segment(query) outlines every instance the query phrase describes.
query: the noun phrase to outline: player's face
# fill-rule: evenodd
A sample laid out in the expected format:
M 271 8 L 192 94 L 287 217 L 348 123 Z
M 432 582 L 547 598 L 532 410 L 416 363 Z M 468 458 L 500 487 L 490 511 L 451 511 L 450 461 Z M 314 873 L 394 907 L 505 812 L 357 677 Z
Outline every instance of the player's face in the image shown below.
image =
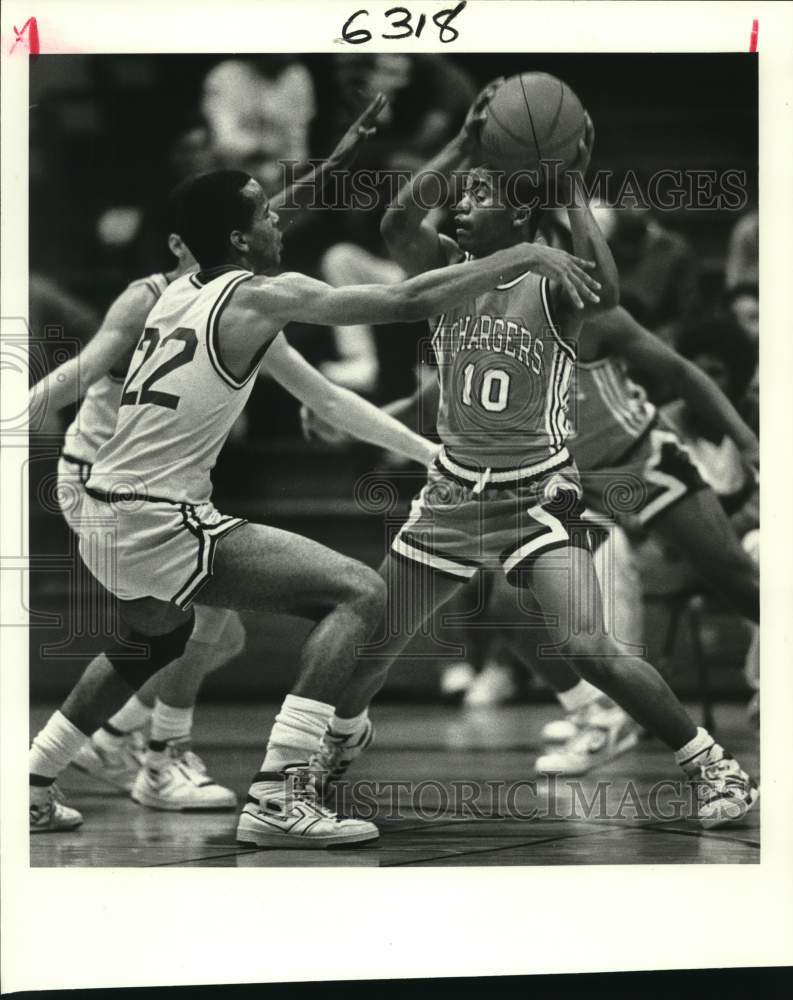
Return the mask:
M 250 225 L 244 234 L 248 244 L 247 256 L 248 264 L 255 273 L 266 273 L 274 269 L 281 261 L 282 235 L 278 225 L 279 217 L 272 209 L 263 189 L 256 181 L 250 181 L 244 192 L 255 200 L 256 206 Z
M 454 210 L 455 236 L 458 244 L 462 249 L 478 255 L 485 255 L 514 242 L 514 230 L 511 213 L 499 198 L 495 178 L 484 168 L 477 168 L 470 171 L 466 179 L 463 195 Z

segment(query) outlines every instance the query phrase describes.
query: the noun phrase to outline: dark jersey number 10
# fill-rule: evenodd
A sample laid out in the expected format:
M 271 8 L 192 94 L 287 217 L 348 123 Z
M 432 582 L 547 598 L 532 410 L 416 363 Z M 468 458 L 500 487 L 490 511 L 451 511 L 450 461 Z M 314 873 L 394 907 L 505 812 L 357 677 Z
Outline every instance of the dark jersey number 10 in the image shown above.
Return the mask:
M 192 361 L 197 347 L 197 337 L 194 330 L 180 327 L 162 339 L 157 328 L 146 328 L 138 345 L 136 353 L 142 349 L 144 353 L 140 362 L 128 376 L 120 402 L 120 406 L 152 404 L 176 410 L 180 400 L 180 396 L 151 388 L 155 383 L 167 374 Z M 157 349 L 174 342 L 181 342 L 182 348 L 177 354 L 173 355 L 156 368 L 137 388 L 133 388 L 133 383 L 143 367 Z

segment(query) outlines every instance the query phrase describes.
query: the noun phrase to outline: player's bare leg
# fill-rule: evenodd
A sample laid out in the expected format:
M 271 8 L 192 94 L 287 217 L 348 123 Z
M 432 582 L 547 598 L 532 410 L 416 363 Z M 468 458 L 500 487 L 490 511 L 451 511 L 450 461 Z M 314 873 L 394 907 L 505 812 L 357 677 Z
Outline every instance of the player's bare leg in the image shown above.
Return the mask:
M 376 572 L 311 540 L 268 526 L 245 524 L 221 540 L 215 556 L 213 576 L 201 594 L 201 603 L 240 610 L 284 612 L 299 615 L 317 622 L 299 652 L 297 680 L 276 717 L 259 772 L 253 778 L 237 829 L 238 841 L 269 847 L 311 848 L 366 841 L 378 837 L 375 825 L 357 820 L 340 820 L 316 801 L 309 771 L 309 762 L 333 714 L 336 701 L 354 669 L 356 649 L 365 642 L 381 617 L 386 588 Z
M 553 648 L 540 651 L 546 656 L 558 652 L 586 680 L 607 694 L 634 719 L 663 741 L 674 753 L 676 761 L 702 788 L 697 814 L 703 825 L 712 826 L 742 817 L 757 799 L 756 787 L 738 765 L 704 729 L 696 727 L 674 694 L 655 668 L 639 657 L 624 653 L 604 628 L 600 592 L 590 554 L 586 550 L 573 547 L 539 554 L 524 584 L 529 585 L 545 616 L 545 625 L 552 639 Z
M 710 490 L 700 490 L 687 496 L 654 518 L 651 530 L 684 553 L 692 567 L 699 572 L 710 590 L 714 590 L 726 604 L 754 622 L 759 621 L 759 568 L 742 547 L 716 495 Z M 538 671 L 555 691 L 568 714 L 568 720 L 549 724 L 554 728 L 550 735 L 571 746 L 542 756 L 537 765 L 543 768 L 564 769 L 568 773 L 580 773 L 589 758 L 596 765 L 600 759 L 585 753 L 588 735 L 562 731 L 578 726 L 579 720 L 588 723 L 593 712 L 597 716 L 589 744 L 603 742 L 601 735 L 609 729 L 608 738 L 613 740 L 618 732 L 627 731 L 626 720 L 613 711 L 600 711 L 609 708 L 610 702 L 598 699 L 596 690 L 585 681 L 571 685 L 568 670 L 551 660 L 536 664 Z M 599 573 L 605 600 L 611 601 L 614 635 L 624 643 L 642 643 L 641 620 L 635 616 L 640 590 L 630 591 L 630 553 L 618 548 L 614 551 L 614 572 L 606 579 Z M 619 536 L 613 533 L 610 542 L 619 541 Z
M 352 762 L 372 741 L 374 730 L 368 716 L 368 707 L 385 682 L 390 668 L 411 640 L 433 615 L 459 591 L 465 581 L 457 581 L 410 560 L 396 558 L 389 554 L 381 565 L 379 573 L 387 586 L 387 601 L 381 622 L 370 641 L 359 655 L 355 669 L 337 703 L 335 714 L 330 720 L 314 758 L 314 766 L 322 773 L 325 785 L 340 778 Z
M 711 489 L 700 489 L 662 512 L 653 520 L 651 530 L 683 552 L 693 568 L 703 577 L 709 591 L 713 591 L 731 608 L 753 622 L 759 622 L 759 568 L 742 546 L 716 494 Z
M 636 746 L 639 728 L 622 709 L 590 683 L 578 676 L 563 659 L 538 656 L 536 650 L 543 643 L 537 643 L 528 653 L 528 663 L 555 693 L 565 711 L 565 717 L 547 723 L 540 733 L 546 749 L 537 761 L 537 768 L 570 775 L 583 774 Z M 627 534 L 618 524 L 612 524 L 592 557 L 600 587 L 605 627 L 624 652 L 643 653 L 643 614 L 641 581 Z M 514 594 L 502 575 L 494 590 L 494 605 L 514 606 Z

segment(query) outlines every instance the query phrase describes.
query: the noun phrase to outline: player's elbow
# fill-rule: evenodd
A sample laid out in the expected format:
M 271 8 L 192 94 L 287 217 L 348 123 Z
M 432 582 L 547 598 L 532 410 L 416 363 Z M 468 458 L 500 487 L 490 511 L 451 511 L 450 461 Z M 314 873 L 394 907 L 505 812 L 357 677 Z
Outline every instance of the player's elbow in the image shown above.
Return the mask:
M 387 245 L 399 242 L 400 238 L 404 235 L 408 228 L 408 213 L 403 209 L 397 206 L 391 206 L 384 214 L 380 223 L 380 233 Z
M 388 287 L 387 291 L 388 303 L 388 311 L 393 322 L 411 322 L 420 320 L 432 315 L 434 308 L 434 300 L 432 294 L 419 288 L 412 287 L 411 282 L 405 281 Z

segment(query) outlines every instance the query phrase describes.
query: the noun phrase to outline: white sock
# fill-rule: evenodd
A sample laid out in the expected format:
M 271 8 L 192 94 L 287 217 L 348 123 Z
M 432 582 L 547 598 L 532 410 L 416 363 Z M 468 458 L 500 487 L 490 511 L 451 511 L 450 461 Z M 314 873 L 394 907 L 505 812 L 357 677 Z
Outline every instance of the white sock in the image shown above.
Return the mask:
M 153 709 L 142 702 L 134 693 L 121 709 L 106 721 L 113 729 L 125 734 L 143 727 L 148 721 L 152 714 Z
M 724 755 L 723 749 L 704 728 L 698 726 L 696 734 L 689 742 L 674 753 L 675 761 L 687 774 L 695 774 L 700 766 L 721 760 Z
M 317 749 L 335 709 L 332 705 L 290 694 L 285 699 L 273 726 L 260 770 L 251 784 L 250 793 L 253 797 L 259 797 L 261 787 L 268 779 L 262 775 L 279 771 L 287 764 L 306 764 Z
M 157 698 L 152 716 L 150 737 L 152 741 L 168 742 L 167 741 L 189 737 L 192 731 L 194 706 L 189 706 L 185 708 L 169 706 Z
M 31 776 L 40 779 L 48 779 L 44 782 L 40 781 L 33 783 L 47 787 L 69 764 L 89 738 L 68 720 L 60 711 L 56 711 L 34 739 L 29 752 L 29 772 Z
M 601 692 L 586 680 L 580 679 L 576 685 L 564 692 L 557 692 L 557 697 L 565 710 L 568 714 L 576 712 L 597 700 L 601 696 Z
M 342 718 L 335 714 L 332 717 L 328 725 L 328 729 L 333 731 L 334 734 L 346 736 L 362 734 L 366 726 L 368 719 L 368 706 L 360 714 L 350 718 Z

